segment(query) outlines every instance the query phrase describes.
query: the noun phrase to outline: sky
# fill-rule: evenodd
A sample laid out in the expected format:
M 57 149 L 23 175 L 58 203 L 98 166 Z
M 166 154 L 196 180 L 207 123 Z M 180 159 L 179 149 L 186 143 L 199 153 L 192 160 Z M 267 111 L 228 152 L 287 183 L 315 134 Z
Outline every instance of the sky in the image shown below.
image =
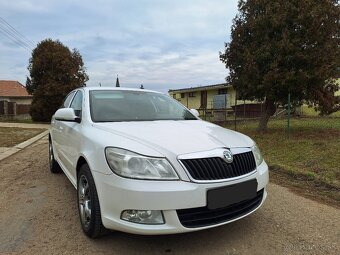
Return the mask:
M 224 65 L 219 59 L 219 51 L 224 51 L 224 43 L 230 41 L 230 31 L 233 19 L 237 12 L 237 0 L 124 0 L 83 0 L 79 1 L 57 0 L 0 0 L 0 16 L 13 27 L 35 45 L 46 38 L 57 39 L 71 49 L 75 48 L 80 51 L 89 76 L 88 86 L 114 86 L 117 73 L 122 87 L 132 87 L 136 88 L 143 84 L 145 88 L 165 92 L 172 89 L 215 84 L 224 82 L 228 72 Z M 17 80 L 24 85 L 28 74 L 27 67 L 31 52 L 6 37 L 0 30 L 0 80 Z M 5 25 L 0 22 L 0 28 Z

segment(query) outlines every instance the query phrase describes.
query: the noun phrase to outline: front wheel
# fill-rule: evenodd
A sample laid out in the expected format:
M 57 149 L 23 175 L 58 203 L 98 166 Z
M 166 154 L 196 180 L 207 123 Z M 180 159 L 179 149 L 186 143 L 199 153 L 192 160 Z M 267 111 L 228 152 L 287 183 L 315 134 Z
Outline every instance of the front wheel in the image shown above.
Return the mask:
M 90 170 L 88 165 L 85 164 L 81 166 L 78 176 L 78 205 L 80 220 L 83 231 L 87 236 L 91 238 L 95 238 L 102 235 L 108 231 L 105 228 L 102 224 L 99 202 L 97 192 L 93 178 Z

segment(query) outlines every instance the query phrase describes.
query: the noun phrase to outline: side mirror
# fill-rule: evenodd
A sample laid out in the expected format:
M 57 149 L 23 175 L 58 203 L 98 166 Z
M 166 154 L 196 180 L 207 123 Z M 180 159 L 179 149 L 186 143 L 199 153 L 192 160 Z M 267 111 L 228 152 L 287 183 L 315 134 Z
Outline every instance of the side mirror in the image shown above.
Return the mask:
M 199 112 L 195 109 L 190 109 L 190 111 L 194 116 L 199 117 Z
M 60 108 L 62 109 L 58 109 L 55 114 L 54 117 L 56 120 L 63 121 L 75 122 L 80 123 L 80 118 L 77 116 L 76 116 L 73 108 Z

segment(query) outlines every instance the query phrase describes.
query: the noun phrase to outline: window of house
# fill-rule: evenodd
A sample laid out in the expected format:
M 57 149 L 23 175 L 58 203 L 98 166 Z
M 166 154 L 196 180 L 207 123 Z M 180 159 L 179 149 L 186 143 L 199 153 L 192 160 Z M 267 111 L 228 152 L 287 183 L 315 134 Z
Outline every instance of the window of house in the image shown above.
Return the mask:
M 218 94 L 228 94 L 227 91 L 227 89 L 225 88 L 221 89 L 218 89 Z
M 195 97 L 195 92 L 189 92 L 189 97 Z
M 176 94 L 174 92 L 173 97 L 175 100 L 176 98 Z
M 181 98 L 185 98 L 185 93 L 181 93 Z

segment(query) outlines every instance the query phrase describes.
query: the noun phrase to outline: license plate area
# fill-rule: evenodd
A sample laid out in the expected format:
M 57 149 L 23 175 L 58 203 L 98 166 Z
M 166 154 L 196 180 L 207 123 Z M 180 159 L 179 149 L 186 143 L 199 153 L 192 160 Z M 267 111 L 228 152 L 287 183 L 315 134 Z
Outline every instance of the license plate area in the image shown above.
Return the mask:
M 256 197 L 257 193 L 257 186 L 258 184 L 256 178 L 245 182 L 213 189 L 207 191 L 207 205 L 208 209 L 216 209 L 220 208 L 246 200 Z

